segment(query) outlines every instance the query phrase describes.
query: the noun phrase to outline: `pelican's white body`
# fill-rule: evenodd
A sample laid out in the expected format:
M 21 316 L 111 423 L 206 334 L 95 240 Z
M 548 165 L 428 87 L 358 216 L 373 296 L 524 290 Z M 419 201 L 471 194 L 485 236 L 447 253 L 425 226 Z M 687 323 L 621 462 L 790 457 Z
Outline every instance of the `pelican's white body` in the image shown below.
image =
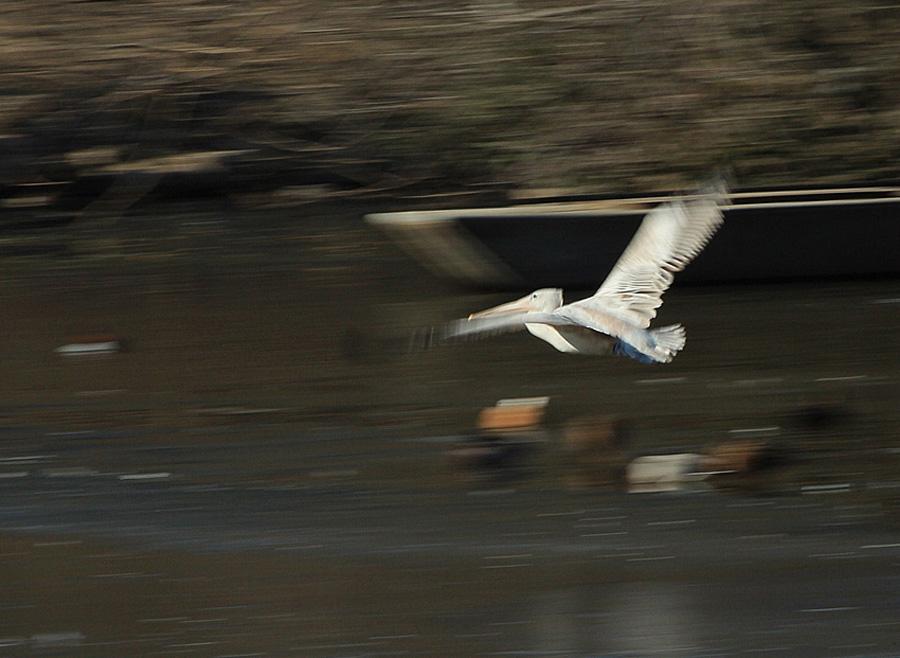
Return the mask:
M 653 332 L 611 312 L 585 307 L 577 302 L 569 305 L 561 305 L 548 311 L 552 317 L 545 322 L 525 322 L 524 327 L 528 332 L 564 353 L 588 355 L 607 355 L 616 353 L 617 345 L 623 344 L 646 356 L 652 361 L 669 362 L 675 351 L 668 351 L 660 345 Z M 558 291 L 561 302 L 561 289 L 544 289 L 525 299 L 526 304 L 538 305 L 541 292 L 552 298 Z M 471 317 L 489 317 L 481 314 L 475 314 Z M 496 309 L 491 309 L 487 313 L 496 313 Z M 512 304 L 521 304 L 521 300 Z
M 593 354 L 600 355 L 612 353 L 615 341 L 609 336 L 587 329 L 573 327 L 561 329 L 550 325 L 535 323 L 526 323 L 525 328 L 533 335 L 548 343 L 561 352 L 576 354 Z

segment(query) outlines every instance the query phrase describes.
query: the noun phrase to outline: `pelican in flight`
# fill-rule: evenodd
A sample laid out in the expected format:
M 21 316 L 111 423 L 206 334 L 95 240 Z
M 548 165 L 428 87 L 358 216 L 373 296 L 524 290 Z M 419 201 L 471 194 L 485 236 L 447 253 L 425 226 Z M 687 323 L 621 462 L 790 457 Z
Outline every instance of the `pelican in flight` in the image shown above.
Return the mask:
M 672 283 L 674 276 L 699 254 L 723 221 L 721 206 L 727 203 L 727 191 L 723 183 L 713 190 L 684 200 L 674 199 L 652 209 L 644 218 L 639 228 L 603 283 L 593 296 L 568 304 L 563 304 L 563 291 L 558 288 L 539 289 L 518 300 L 488 309 L 419 334 L 417 339 L 422 347 L 429 347 L 436 343 L 508 332 L 524 329 L 564 353 L 599 355 L 624 355 L 644 363 L 669 363 L 685 344 L 685 329 L 679 324 L 650 329 L 650 325 L 662 303 L 662 296 Z

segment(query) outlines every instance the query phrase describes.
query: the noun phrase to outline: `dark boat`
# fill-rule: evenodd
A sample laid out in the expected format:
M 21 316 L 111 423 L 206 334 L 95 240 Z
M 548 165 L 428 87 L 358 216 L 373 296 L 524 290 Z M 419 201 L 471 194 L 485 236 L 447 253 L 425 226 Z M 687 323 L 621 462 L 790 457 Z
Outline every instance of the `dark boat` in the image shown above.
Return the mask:
M 591 288 L 601 283 L 628 243 L 647 210 L 673 196 L 648 196 L 644 197 L 543 201 L 493 208 L 396 212 L 367 215 L 367 221 L 383 230 L 426 267 L 440 276 L 468 286 L 484 288 L 518 288 L 551 286 Z M 725 209 L 725 223 L 700 256 L 677 278 L 681 282 L 718 282 L 780 280 L 804 278 L 892 275 L 900 273 L 900 187 L 853 187 L 837 189 L 765 190 L 733 192 L 730 206 Z

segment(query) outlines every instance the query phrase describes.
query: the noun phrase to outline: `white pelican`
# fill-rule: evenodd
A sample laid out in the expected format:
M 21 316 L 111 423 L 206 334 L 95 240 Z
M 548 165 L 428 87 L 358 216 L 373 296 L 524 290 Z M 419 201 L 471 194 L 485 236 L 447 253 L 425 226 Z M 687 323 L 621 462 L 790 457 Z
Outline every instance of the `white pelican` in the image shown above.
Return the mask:
M 650 329 L 650 324 L 662 303 L 662 296 L 673 281 L 673 275 L 683 269 L 702 249 L 724 220 L 720 206 L 727 202 L 727 190 L 721 182 L 713 190 L 685 200 L 676 199 L 658 206 L 649 212 L 604 282 L 593 296 L 570 304 L 563 304 L 563 290 L 556 288 L 539 289 L 518 300 L 485 310 L 418 335 L 420 346 L 430 347 L 433 343 L 525 329 L 563 353 L 599 355 L 624 355 L 645 363 L 668 363 L 685 345 L 685 330 L 679 324 Z

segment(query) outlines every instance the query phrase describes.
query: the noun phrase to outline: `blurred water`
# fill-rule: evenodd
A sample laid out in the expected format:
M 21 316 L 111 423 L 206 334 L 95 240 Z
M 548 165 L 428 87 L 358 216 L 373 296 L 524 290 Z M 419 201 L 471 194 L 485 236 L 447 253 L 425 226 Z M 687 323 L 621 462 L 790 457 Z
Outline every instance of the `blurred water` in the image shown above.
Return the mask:
M 227 216 L 214 226 L 169 228 L 170 251 L 136 239 L 165 233 L 154 217 L 139 218 L 120 252 L 71 261 L 11 261 L 3 265 L 0 443 L 0 643 L 6 655 L 415 655 L 728 656 L 749 652 L 796 656 L 879 656 L 897 653 L 900 562 L 897 504 L 900 284 L 896 280 L 675 288 L 667 295 L 659 321 L 685 324 L 689 346 L 670 366 L 652 367 L 627 360 L 568 357 L 525 334 L 457 345 L 410 357 L 382 349 L 391 338 L 498 303 L 508 297 L 450 289 L 430 279 L 345 209 L 311 212 L 300 225 L 287 215 L 256 217 L 253 225 Z M 574 489 L 553 437 L 566 420 L 585 414 L 615 415 L 631 423 L 630 455 L 691 450 L 735 438 L 765 438 L 787 457 L 780 467 L 735 492 L 703 491 L 660 496 L 631 496 L 614 488 Z M 550 395 L 547 437 L 518 479 L 471 478 L 453 469 L 447 453 L 459 438 L 471 435 L 478 410 L 500 398 Z M 127 341 L 127 352 L 96 358 L 61 358 L 52 351 L 75 335 L 112 332 Z

